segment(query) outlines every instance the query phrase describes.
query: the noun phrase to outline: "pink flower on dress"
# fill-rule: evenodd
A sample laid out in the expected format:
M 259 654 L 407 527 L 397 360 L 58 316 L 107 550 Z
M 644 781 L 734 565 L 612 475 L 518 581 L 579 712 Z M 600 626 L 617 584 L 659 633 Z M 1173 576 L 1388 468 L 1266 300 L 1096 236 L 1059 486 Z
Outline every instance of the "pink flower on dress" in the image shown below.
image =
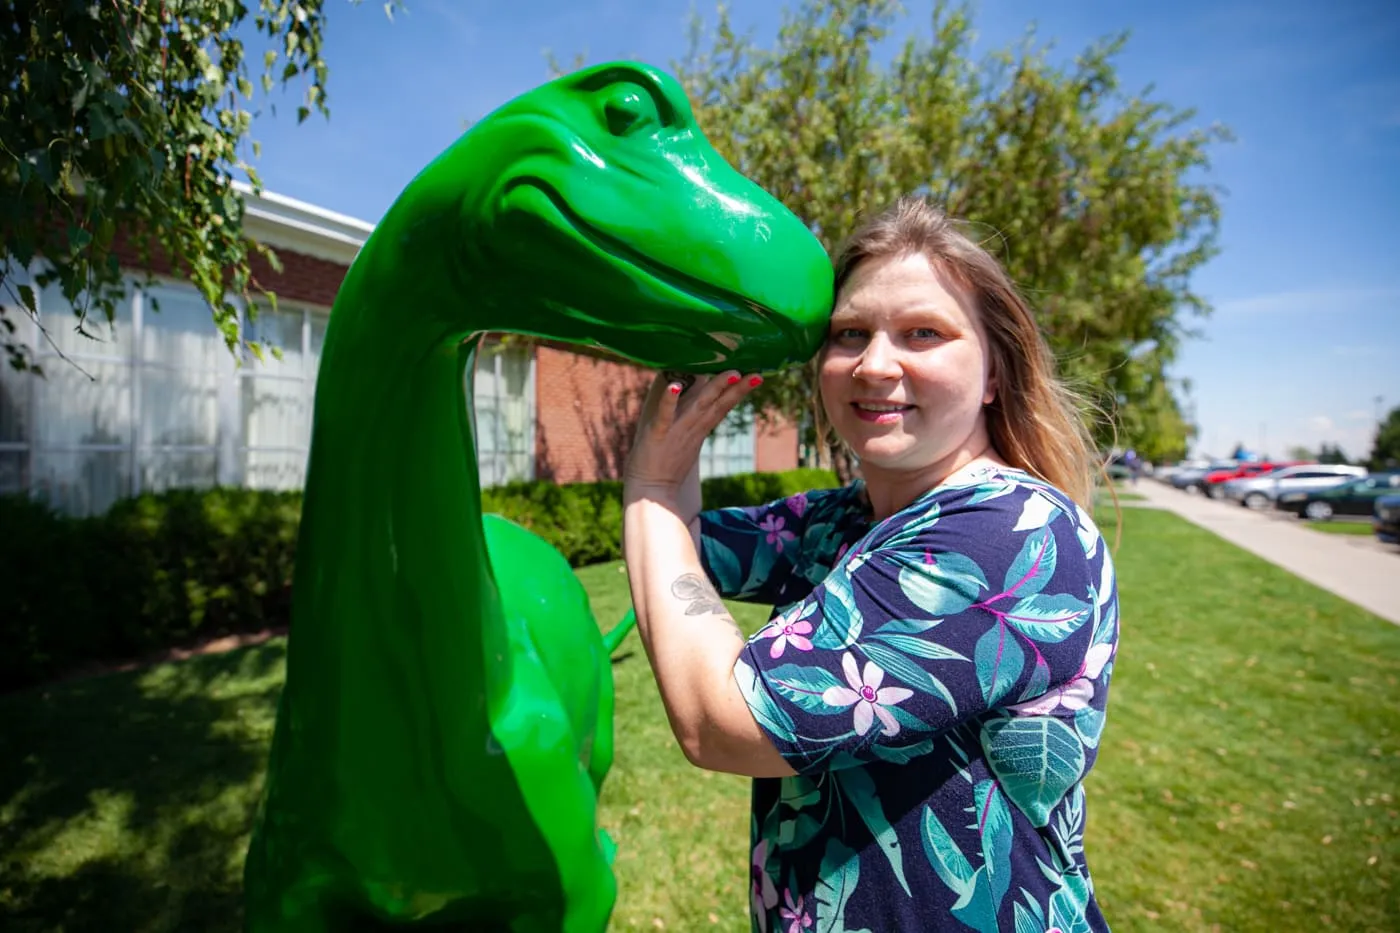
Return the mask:
M 772 880 L 764 869 L 767 860 L 768 840 L 764 839 L 753 848 L 751 864 L 752 887 L 751 892 L 752 908 L 761 930 L 766 933 L 768 911 L 778 903 L 778 895 Z
M 782 655 L 789 644 L 800 651 L 812 651 L 813 645 L 808 637 L 813 631 L 813 625 L 805 619 L 817 609 L 816 601 L 809 601 L 799 616 L 802 606 L 795 607 L 790 613 L 781 616 L 771 622 L 759 633 L 759 637 L 774 639 L 770 652 L 770 658 L 777 659 Z
M 1113 655 L 1114 647 L 1108 644 L 1097 644 L 1090 648 L 1076 676 L 1069 682 L 1053 689 L 1037 698 L 1008 707 L 1016 714 L 1026 716 L 1046 715 L 1061 707 L 1073 712 L 1085 708 L 1095 695 L 1094 682 Z
M 842 666 L 849 687 L 837 686 L 828 688 L 822 695 L 823 702 L 831 706 L 849 706 L 854 704 L 853 724 L 857 735 L 865 735 L 871 727 L 875 718 L 880 718 L 883 736 L 892 737 L 900 732 L 899 722 L 887 708 L 912 696 L 914 691 L 901 687 L 880 687 L 886 672 L 872 661 L 867 661 L 862 672 L 857 670 L 857 660 L 848 652 L 843 655 Z
M 812 918 L 803 910 L 803 897 L 799 896 L 794 904 L 791 891 L 787 889 L 784 893 L 786 906 L 780 909 L 780 916 L 785 921 L 790 921 L 785 933 L 799 933 L 803 930 L 812 928 L 813 923 Z
M 796 535 L 792 532 L 784 529 L 785 519 L 774 515 L 768 515 L 760 524 L 760 529 L 766 532 L 766 539 L 768 543 L 773 545 L 778 553 L 782 553 L 785 542 L 796 540 Z
M 798 493 L 786 499 L 786 505 L 795 517 L 800 517 L 804 514 L 808 503 L 805 493 Z

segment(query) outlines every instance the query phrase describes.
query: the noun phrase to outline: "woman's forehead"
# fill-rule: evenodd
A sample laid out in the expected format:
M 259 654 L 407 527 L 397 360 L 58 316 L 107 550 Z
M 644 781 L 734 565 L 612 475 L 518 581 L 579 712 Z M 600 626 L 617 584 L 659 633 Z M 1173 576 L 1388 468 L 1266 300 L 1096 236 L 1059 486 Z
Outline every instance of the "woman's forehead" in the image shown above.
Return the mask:
M 868 260 L 854 270 L 837 295 L 832 315 L 886 315 L 924 312 L 962 315 L 966 313 L 967 303 L 957 283 L 921 255 Z

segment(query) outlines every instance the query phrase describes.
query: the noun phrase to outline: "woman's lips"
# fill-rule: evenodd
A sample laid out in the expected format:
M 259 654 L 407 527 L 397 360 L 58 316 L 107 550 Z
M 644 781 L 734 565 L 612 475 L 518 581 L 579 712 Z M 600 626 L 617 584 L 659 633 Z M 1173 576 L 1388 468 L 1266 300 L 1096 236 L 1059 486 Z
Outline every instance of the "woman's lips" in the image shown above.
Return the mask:
M 894 424 L 901 420 L 904 415 L 913 410 L 913 406 L 907 405 L 896 405 L 853 402 L 852 408 L 858 418 L 864 422 L 876 424 Z

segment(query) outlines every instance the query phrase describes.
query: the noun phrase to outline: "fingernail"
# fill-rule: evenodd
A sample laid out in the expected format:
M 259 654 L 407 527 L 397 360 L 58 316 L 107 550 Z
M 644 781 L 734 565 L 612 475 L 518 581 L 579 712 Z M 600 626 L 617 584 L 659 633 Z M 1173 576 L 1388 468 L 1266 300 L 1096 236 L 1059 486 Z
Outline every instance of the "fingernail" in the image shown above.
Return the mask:
M 668 391 L 674 396 L 680 394 L 682 390 L 681 386 L 677 384 L 672 384 L 668 386 Z
M 762 377 L 758 376 L 754 376 L 749 379 L 749 383 L 750 387 L 755 387 L 759 386 L 763 382 Z
M 730 375 L 727 380 L 727 384 L 732 386 L 740 382 L 740 377 L 737 375 Z

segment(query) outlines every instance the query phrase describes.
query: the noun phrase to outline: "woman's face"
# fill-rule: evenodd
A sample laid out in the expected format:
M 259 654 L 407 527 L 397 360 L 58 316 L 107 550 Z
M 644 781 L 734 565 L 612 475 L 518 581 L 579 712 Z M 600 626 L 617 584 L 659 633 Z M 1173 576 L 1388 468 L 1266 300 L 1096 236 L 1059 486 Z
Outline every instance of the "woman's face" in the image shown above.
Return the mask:
M 927 475 L 935 483 L 989 446 L 983 406 L 995 395 L 984 329 L 967 295 L 919 254 L 868 260 L 857 267 L 837 294 L 820 368 L 820 385 L 824 407 L 833 429 L 853 450 L 868 481 L 888 477 Z

